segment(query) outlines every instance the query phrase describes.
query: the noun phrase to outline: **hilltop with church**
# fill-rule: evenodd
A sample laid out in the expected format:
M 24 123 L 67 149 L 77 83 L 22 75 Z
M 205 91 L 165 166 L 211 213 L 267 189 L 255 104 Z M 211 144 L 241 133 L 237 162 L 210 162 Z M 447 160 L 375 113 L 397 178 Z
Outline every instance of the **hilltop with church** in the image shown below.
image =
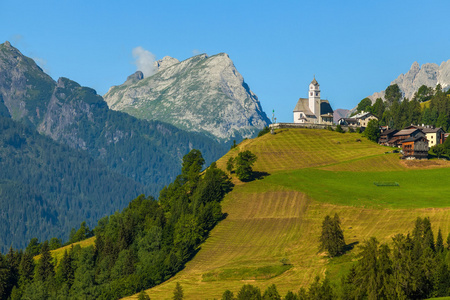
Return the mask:
M 333 125 L 333 110 L 328 100 L 320 99 L 320 86 L 315 77 L 312 81 L 309 86 L 309 98 L 299 98 L 299 99 L 293 111 L 294 123 L 307 124 L 314 124 Z

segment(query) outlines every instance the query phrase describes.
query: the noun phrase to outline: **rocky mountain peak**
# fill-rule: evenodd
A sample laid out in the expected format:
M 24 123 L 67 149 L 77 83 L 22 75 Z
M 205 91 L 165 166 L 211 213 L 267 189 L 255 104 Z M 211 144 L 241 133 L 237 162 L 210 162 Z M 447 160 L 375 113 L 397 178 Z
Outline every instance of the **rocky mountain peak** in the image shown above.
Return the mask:
M 12 47 L 9 41 L 5 41 L 3 45 L 8 48 L 12 48 Z
M 155 62 L 154 64 L 158 72 L 159 71 L 160 71 L 167 68 L 172 66 L 175 64 L 179 63 L 179 60 L 175 58 L 173 58 L 169 56 L 166 56 L 161 59 Z
M 126 81 L 125 84 L 132 84 L 143 79 L 144 77 L 143 72 L 139 71 L 136 71 L 136 72 L 129 76 L 128 76 Z
M 111 109 L 123 111 L 139 118 L 150 120 L 158 120 L 170 123 L 184 130 L 200 132 L 217 140 L 225 142 L 235 139 L 251 137 L 270 123 L 259 102 L 258 98 L 251 90 L 235 67 L 233 62 L 225 52 L 211 56 L 200 54 L 180 62 L 169 57 L 162 60 L 157 73 L 137 83 L 128 86 L 124 85 L 111 88 L 104 98 Z M 173 65 L 164 68 L 169 64 Z

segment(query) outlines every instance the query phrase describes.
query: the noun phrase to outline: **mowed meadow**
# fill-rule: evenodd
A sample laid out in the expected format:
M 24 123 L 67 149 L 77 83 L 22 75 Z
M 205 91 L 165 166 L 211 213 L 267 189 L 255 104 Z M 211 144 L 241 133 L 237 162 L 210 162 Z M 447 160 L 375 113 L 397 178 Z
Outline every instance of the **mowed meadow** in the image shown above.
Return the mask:
M 275 135 L 267 134 L 258 138 L 244 141 L 218 161 L 218 166 L 224 169 L 228 159 L 243 150 L 250 150 L 259 157 L 254 167 L 258 179 L 244 184 L 233 178 L 236 187 L 225 198 L 222 205 L 226 218 L 217 225 L 195 256 L 182 271 L 166 282 L 146 291 L 152 299 L 171 299 L 177 281 L 182 285 L 186 299 L 219 299 L 227 288 L 237 294 L 242 285 L 249 283 L 264 289 L 274 283 L 283 297 L 289 289 L 295 291 L 310 284 L 317 275 L 324 277 L 327 272 L 332 282 L 338 282 L 340 276 L 348 270 L 358 251 L 358 244 L 373 236 L 382 242 L 389 243 L 395 234 L 411 232 L 417 217 L 430 217 L 435 235 L 440 226 L 445 238 L 450 231 L 450 204 L 446 179 L 450 176 L 450 163 L 440 161 L 408 162 L 400 160 L 400 155 L 389 153 L 392 149 L 375 144 L 355 133 L 338 133 L 325 130 L 299 129 L 280 129 Z M 347 245 L 354 248 L 341 257 L 330 259 L 323 253 L 318 253 L 318 241 L 324 216 L 339 213 Z M 374 182 L 396 182 L 399 186 L 376 186 Z M 136 294 L 127 299 L 137 299 Z

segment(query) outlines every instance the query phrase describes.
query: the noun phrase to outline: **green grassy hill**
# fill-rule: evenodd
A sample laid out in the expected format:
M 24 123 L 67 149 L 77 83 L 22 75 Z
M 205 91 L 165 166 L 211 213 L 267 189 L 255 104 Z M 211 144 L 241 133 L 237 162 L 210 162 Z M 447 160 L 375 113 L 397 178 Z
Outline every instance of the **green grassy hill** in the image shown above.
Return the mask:
M 281 129 L 274 135 L 268 134 L 254 140 L 246 140 L 218 161 L 218 166 L 224 169 L 227 159 L 242 150 L 252 150 L 259 158 L 253 169 L 263 174 L 262 178 L 248 183 L 242 183 L 234 179 L 236 185 L 233 191 L 227 195 L 223 203 L 223 211 L 229 215 L 216 226 L 197 254 L 180 273 L 168 281 L 147 291 L 152 299 L 171 299 L 176 282 L 180 282 L 184 290 L 185 299 L 220 299 L 226 288 L 236 293 L 246 282 L 264 289 L 274 283 L 283 297 L 289 289 L 295 291 L 301 287 L 310 284 L 316 275 L 328 273 L 332 281 L 336 281 L 349 267 L 357 252 L 357 247 L 341 257 L 332 259 L 317 251 L 322 221 L 327 214 L 339 213 L 347 244 L 360 243 L 373 235 L 382 242 L 389 242 L 393 234 L 411 231 L 417 216 L 430 216 L 435 234 L 440 226 L 445 238 L 450 231 L 450 204 L 443 179 L 450 175 L 450 164 L 442 161 L 406 162 L 399 159 L 399 154 L 384 154 L 391 149 L 368 141 L 357 134 L 343 134 L 322 130 L 300 129 Z M 398 182 L 399 186 L 376 186 L 373 182 Z M 286 266 L 281 263 L 282 258 L 288 260 L 291 265 Z M 137 299 L 136 295 L 128 298 Z

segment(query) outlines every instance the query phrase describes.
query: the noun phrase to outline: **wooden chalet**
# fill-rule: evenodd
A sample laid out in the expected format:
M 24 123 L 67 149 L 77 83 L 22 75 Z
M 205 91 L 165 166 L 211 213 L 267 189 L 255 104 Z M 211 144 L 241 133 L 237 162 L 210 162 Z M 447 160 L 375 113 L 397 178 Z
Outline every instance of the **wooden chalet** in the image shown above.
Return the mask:
M 393 129 L 388 129 L 386 130 L 385 130 L 380 133 L 380 137 L 378 142 L 380 145 L 384 145 L 387 146 L 388 144 L 388 143 L 398 131 L 399 130 Z
M 408 138 L 403 140 L 401 143 L 403 156 L 402 159 L 427 159 L 428 155 L 429 148 L 428 145 L 428 141 L 424 135 L 418 135 L 416 136 L 412 136 Z
M 411 137 L 421 136 L 425 137 L 425 135 L 422 131 L 422 130 L 417 128 L 414 128 L 410 129 L 405 129 L 401 130 L 394 134 L 392 138 L 387 142 L 387 145 L 393 147 L 401 147 L 402 142 L 407 139 Z

